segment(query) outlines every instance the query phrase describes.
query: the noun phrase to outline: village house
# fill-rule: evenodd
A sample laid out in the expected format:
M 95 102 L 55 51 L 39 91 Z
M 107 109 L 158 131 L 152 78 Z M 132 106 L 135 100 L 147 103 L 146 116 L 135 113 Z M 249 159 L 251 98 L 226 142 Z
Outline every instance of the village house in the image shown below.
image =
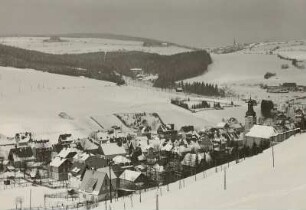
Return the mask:
M 29 146 L 29 144 L 32 140 L 32 133 L 28 132 L 23 132 L 25 133 L 18 133 L 15 135 L 15 139 L 17 147 L 25 147 Z
M 112 159 L 114 164 L 119 165 L 129 165 L 131 162 L 132 161 L 127 158 L 123 156 L 119 155 L 117 156 Z
M 119 190 L 124 191 L 133 191 L 139 189 L 143 189 L 146 185 L 148 181 L 148 180 L 145 175 L 138 171 L 134 171 L 126 169 L 120 176 L 119 178 L 120 180 L 120 186 Z
M 49 175 L 49 177 L 55 180 L 59 181 L 63 181 L 68 180 L 68 174 L 72 165 L 71 161 L 68 160 L 68 159 L 57 156 L 57 157 L 54 158 L 49 165 L 48 171 Z
M 60 136 L 59 134 L 58 143 L 65 146 L 69 146 L 73 141 L 73 139 L 72 134 L 61 134 Z
M 63 148 L 57 156 L 62 158 L 67 159 L 71 162 L 72 162 L 75 155 L 79 152 L 81 152 L 78 149 L 69 147 L 67 148 Z
M 103 168 L 98 168 L 97 171 L 101 172 L 106 173 L 109 178 L 110 179 L 111 179 L 112 186 L 112 190 L 116 191 L 119 187 L 120 182 L 118 177 L 114 172 L 113 167 L 101 167 Z
M 256 143 L 257 146 L 261 144 L 261 142 L 267 141 L 265 142 L 270 142 L 274 139 L 273 138 L 277 136 L 278 134 L 274 127 L 270 126 L 260 125 L 254 125 L 250 130 L 245 136 L 245 145 L 251 148 L 252 148 L 254 143 Z
M 106 159 L 111 159 L 118 155 L 122 155 L 124 156 L 126 155 L 126 151 L 124 147 L 122 146 L 118 146 L 118 144 L 116 143 L 110 143 L 106 144 L 102 144 L 101 146 L 102 150 L 102 155 L 104 155 Z
M 100 144 L 99 144 L 95 141 L 93 139 L 87 138 L 83 138 L 85 139 L 80 139 L 76 141 L 76 144 L 79 149 L 85 152 L 93 154 L 100 154 L 102 153 Z
M 74 156 L 73 164 L 70 171 L 69 172 L 69 180 L 72 188 L 79 188 L 80 184 L 83 179 L 84 174 L 87 169 L 97 169 L 105 167 L 108 165 L 107 161 L 105 158 L 98 155 L 94 155 L 85 153 L 80 153 Z
M 160 138 L 175 140 L 176 139 L 178 135 L 178 131 L 174 129 L 174 124 L 162 124 L 162 126 L 161 124 L 157 130 L 157 134 L 158 134 Z
M 12 165 L 16 168 L 25 168 L 28 162 L 34 161 L 35 159 L 33 155 L 33 153 L 31 147 L 23 147 L 17 148 L 18 147 L 11 149 L 8 156 L 8 160 L 10 161 L 11 165 Z
M 209 137 L 204 135 L 205 136 L 201 135 L 200 140 L 199 138 L 199 142 L 198 140 L 200 146 L 203 151 L 209 151 L 213 150 L 213 144 Z
M 76 161 L 77 162 L 74 162 L 69 173 L 68 174 L 68 178 L 70 183 L 70 187 L 74 189 L 79 189 L 80 185 L 81 185 L 81 181 L 83 180 L 84 175 L 87 168 L 86 169 L 86 164 L 84 162 L 80 162 Z
M 69 177 L 68 174 L 71 169 L 73 162 L 74 156 L 80 151 L 75 148 L 63 148 L 60 152 L 56 157 L 52 159 L 51 163 L 49 165 L 48 171 L 51 178 L 59 181 L 68 180 Z
M 98 143 L 102 144 L 109 143 L 111 139 L 111 135 L 106 131 L 102 131 L 100 130 L 96 132 L 94 136 L 94 138 Z
M 98 201 L 105 200 L 110 198 L 110 182 L 107 173 L 102 172 L 100 171 L 88 169 L 85 173 L 79 190 L 84 196 L 87 200 Z M 115 191 L 112 191 L 112 196 L 115 196 Z
M 44 162 L 46 163 L 51 161 L 52 149 L 51 144 L 50 146 L 49 140 L 35 140 L 30 143 L 31 149 L 32 147 L 33 155 L 34 157 L 37 162 Z

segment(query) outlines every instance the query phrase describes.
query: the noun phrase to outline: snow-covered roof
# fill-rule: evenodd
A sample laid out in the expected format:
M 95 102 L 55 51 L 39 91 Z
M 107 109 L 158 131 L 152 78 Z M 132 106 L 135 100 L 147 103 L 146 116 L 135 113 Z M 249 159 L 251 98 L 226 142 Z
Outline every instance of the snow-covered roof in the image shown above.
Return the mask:
M 107 144 L 103 144 L 101 145 L 104 155 L 110 155 L 125 154 L 126 152 L 124 148 L 125 147 L 120 146 L 122 147 L 119 146 L 115 143 L 109 143 Z
M 63 158 L 67 158 L 67 156 L 71 153 L 77 152 L 77 149 L 75 148 L 63 148 L 58 155 L 59 157 Z
M 110 170 L 109 167 L 104 167 L 102 168 L 97 169 L 97 171 L 102 172 L 107 174 L 109 178 L 114 179 L 118 178 L 117 177 L 114 172 L 112 168 Z M 111 174 L 108 172 L 111 171 Z
M 58 167 L 62 165 L 66 160 L 65 158 L 57 157 L 56 157 L 51 161 L 50 166 L 54 167 Z
M 90 156 L 90 154 L 83 152 L 82 153 L 78 153 L 73 157 L 75 160 L 86 161 Z
M 120 155 L 115 157 L 114 156 L 113 160 L 115 164 L 121 164 L 130 163 L 131 161 L 125 157 L 124 157 Z
M 128 170 L 125 170 L 120 176 L 119 178 L 122 179 L 133 182 L 141 175 L 141 172 Z
M 260 125 L 254 125 L 246 135 L 247 137 L 251 137 L 260 138 L 268 139 L 272 137 L 277 135 L 277 133 L 274 127 L 270 126 Z
M 95 195 L 96 195 L 100 194 L 101 190 L 103 187 L 103 183 L 105 183 L 105 178 L 108 177 L 106 173 L 100 171 L 92 170 L 86 170 L 80 187 L 80 191 Z
M 109 140 L 110 139 L 110 135 L 106 132 L 100 131 L 96 133 L 96 136 L 98 140 Z
M 172 143 L 168 142 L 168 143 L 160 149 L 163 151 L 168 151 L 168 152 L 172 150 L 173 146 Z

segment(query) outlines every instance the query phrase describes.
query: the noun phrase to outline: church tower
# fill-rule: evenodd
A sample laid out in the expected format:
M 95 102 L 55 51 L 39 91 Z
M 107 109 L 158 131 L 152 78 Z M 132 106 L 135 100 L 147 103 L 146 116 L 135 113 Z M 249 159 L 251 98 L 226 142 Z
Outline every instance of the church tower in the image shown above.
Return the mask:
M 256 125 L 256 113 L 253 108 L 254 104 L 254 101 L 250 98 L 248 102 L 248 109 L 245 116 L 245 132 L 247 132 L 252 128 L 255 123 Z

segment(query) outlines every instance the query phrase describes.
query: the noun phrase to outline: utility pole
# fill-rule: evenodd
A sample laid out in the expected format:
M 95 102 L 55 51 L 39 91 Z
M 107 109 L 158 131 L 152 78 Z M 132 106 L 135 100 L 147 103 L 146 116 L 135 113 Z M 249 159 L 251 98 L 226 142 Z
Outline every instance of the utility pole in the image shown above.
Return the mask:
M 156 210 L 159 210 L 159 197 L 157 193 L 156 196 Z
M 32 209 L 31 206 L 31 200 L 32 194 L 32 190 L 30 188 L 30 210 Z
M 272 140 L 272 155 L 273 167 L 273 169 L 275 165 L 274 160 L 274 142 Z
M 110 189 L 109 187 L 110 191 L 110 201 L 112 204 L 112 188 L 111 173 L 111 161 L 109 158 L 109 177 Z
M 224 190 L 226 190 L 226 183 L 227 185 L 226 180 L 226 167 L 224 167 Z

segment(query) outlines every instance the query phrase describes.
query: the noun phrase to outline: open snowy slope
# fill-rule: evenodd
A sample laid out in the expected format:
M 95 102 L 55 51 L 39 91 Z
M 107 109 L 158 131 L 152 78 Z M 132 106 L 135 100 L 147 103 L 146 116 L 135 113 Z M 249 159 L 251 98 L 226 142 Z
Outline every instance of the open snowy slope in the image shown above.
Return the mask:
M 128 41 L 107 39 L 93 38 L 62 38 L 63 42 L 43 42 L 49 38 L 47 37 L 0 37 L 0 44 L 2 44 L 21 48 L 31 50 L 54 54 L 76 54 L 94 52 L 100 52 L 123 51 L 140 51 L 152 53 L 156 53 L 164 55 L 169 55 L 184 52 L 190 51 L 190 49 L 174 46 L 164 46 L 144 47 L 143 42 L 137 41 Z
M 50 138 L 51 141 L 56 141 L 59 134 L 65 132 L 70 132 L 76 137 L 83 137 L 88 135 L 92 132 L 102 128 L 89 117 L 97 117 L 100 123 L 107 128 L 119 122 L 111 115 L 115 113 L 146 112 L 157 112 L 165 123 L 175 123 L 178 129 L 184 125 L 194 125 L 200 129 L 206 126 L 215 125 L 225 117 L 233 116 L 243 120 L 246 107 L 238 107 L 229 109 L 192 113 L 179 107 L 170 104 L 170 98 L 178 96 L 173 92 L 166 92 L 151 88 L 145 88 L 126 86 L 117 86 L 112 83 L 85 78 L 64 76 L 30 70 L 24 70 L 0 67 L 0 133 L 7 136 L 11 136 L 18 132 L 27 131 L 31 131 L 40 138 Z M 64 119 L 58 115 L 63 112 L 73 119 Z
M 271 149 L 266 150 L 263 154 L 250 158 L 243 162 L 227 169 L 227 190 L 223 189 L 224 173 L 218 173 L 201 180 L 188 184 L 184 189 L 168 192 L 159 197 L 159 209 L 306 209 L 306 204 L 305 200 L 306 194 L 306 153 L 303 151 L 306 146 L 306 134 L 298 135 L 274 147 L 275 157 L 275 168 L 272 167 L 272 162 Z M 156 201 L 153 195 L 152 199 L 148 199 L 137 205 L 134 209 L 155 209 Z
M 212 54 L 213 63 L 209 67 L 208 72 L 200 76 L 188 80 L 191 81 L 202 81 L 218 83 L 223 84 L 256 84 L 262 83 L 277 84 L 284 82 L 290 82 L 294 81 L 300 84 L 306 85 L 306 71 L 300 70 L 290 65 L 291 61 L 281 60 L 275 55 L 252 54 L 234 53 L 228 54 Z M 266 72 L 276 73 L 276 76 L 269 79 L 265 81 L 264 76 Z M 288 64 L 290 69 L 281 69 L 281 64 Z
M 221 54 L 212 54 L 213 63 L 209 65 L 208 72 L 200 76 L 186 80 L 190 82 L 195 81 L 214 83 L 224 87 L 225 86 L 229 87 L 239 95 L 243 95 L 248 98 L 251 94 L 253 98 L 264 99 L 271 98 L 274 100 L 284 100 L 297 96 L 305 95 L 305 93 L 300 93 L 292 92 L 288 94 L 271 94 L 260 88 L 260 84 L 271 85 L 278 85 L 287 82 L 294 82 L 300 85 L 306 85 L 306 69 L 299 69 L 291 65 L 291 62 L 287 60 L 283 60 L 277 57 L 277 55 L 257 54 L 248 54 L 241 52 L 235 52 L 237 53 Z M 276 76 L 272 77 L 269 79 L 264 79 L 264 76 L 267 72 L 276 73 Z M 280 67 L 284 64 L 288 64 L 289 69 L 283 69 Z

